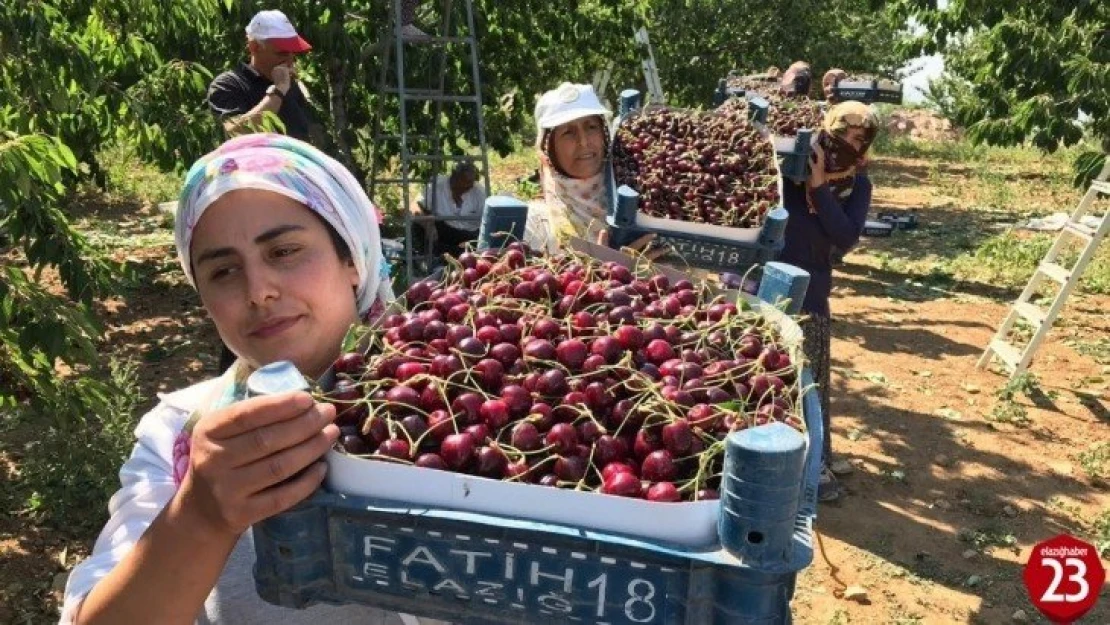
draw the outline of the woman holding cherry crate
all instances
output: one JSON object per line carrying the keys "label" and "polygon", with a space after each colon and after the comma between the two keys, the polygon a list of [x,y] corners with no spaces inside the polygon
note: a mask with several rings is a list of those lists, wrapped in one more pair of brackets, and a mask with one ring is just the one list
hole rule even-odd
{"label": "woman holding cherry crate", "polygon": [[110,517],[89,557],[74,569],[67,584],[61,623],[87,625],[109,623],[308,625],[335,623],[390,625],[430,624],[437,622],[363,606],[317,606],[295,611],[266,603],[257,595],[252,571],[255,555],[250,525],[294,506],[319,488],[327,469],[321,458],[339,437],[335,408],[303,392],[246,398],[246,377],[266,363],[289,360],[308,376],[319,377],[336,360],[350,325],[379,313],[393,298],[379,233],[380,215],[353,176],[342,165],[306,143],[282,135],[262,134],[237,137],[199,160],[188,173],[176,216],[175,239],[181,266],[225,342],[239,358],[222,376],[161,397],[160,403],[139,421],[135,450],[120,470],[122,486],[109,503]]}

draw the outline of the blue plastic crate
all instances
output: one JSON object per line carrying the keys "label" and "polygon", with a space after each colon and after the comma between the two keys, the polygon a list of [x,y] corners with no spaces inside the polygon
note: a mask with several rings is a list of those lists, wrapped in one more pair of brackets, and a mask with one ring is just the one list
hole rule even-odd
{"label": "blue plastic crate", "polygon": [[800,129],[795,137],[774,137],[776,154],[779,158],[779,164],[782,177],[801,183],[807,180],[809,172],[813,133],[812,129]]}
{"label": "blue plastic crate", "polygon": [[525,235],[528,209],[524,202],[516,198],[508,196],[497,195],[487,198],[483,209],[478,238],[480,249],[499,249],[510,242],[523,240]]}
{"label": "blue plastic crate", "polygon": [[[726,467],[719,526],[726,531],[722,544],[701,549],[683,548],[565,526],[456,511],[421,508],[321,491],[295,508],[254,525],[256,587],[263,600],[286,607],[303,608],[319,603],[356,603],[469,625],[584,623],[680,625],[734,625],[791,622],[790,604],[798,572],[810,564],[813,556],[812,529],[821,459],[822,421],[815,389],[805,395],[803,412],[808,430],[803,459],[796,454],[798,433],[779,423],[730,434]],[[807,370],[801,377],[806,387],[813,381]],[[778,478],[779,488],[768,485]]]}
{"label": "blue plastic crate", "polygon": [[[780,207],[769,211],[762,227],[745,229],[735,228],[724,229],[716,228],[716,232],[728,232],[731,236],[713,236],[703,232],[709,228],[699,228],[698,224],[687,225],[680,222],[661,226],[655,226],[672,220],[647,220],[638,213],[639,194],[624,184],[617,191],[606,220],[610,245],[615,248],[628,245],[646,234],[656,234],[653,246],[670,248],[671,252],[664,260],[675,265],[685,265],[715,271],[743,273],[753,266],[760,265],[774,259],[783,248],[787,211]],[[678,228],[687,228],[692,231],[685,231]]]}

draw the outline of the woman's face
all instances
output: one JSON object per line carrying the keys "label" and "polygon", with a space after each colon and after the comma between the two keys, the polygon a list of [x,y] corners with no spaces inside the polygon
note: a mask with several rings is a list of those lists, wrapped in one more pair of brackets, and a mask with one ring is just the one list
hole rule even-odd
{"label": "woman's face", "polygon": [[578,119],[559,126],[552,130],[550,146],[555,165],[572,178],[583,179],[597,175],[601,171],[605,156],[605,125],[598,115]]}
{"label": "woman's face", "polygon": [[855,127],[849,127],[842,136],[843,139],[854,148],[857,152],[862,153],[866,145],[866,132],[863,128]]}
{"label": "woman's face", "polygon": [[359,279],[354,264],[340,259],[325,225],[304,205],[279,193],[249,189],[228,192],[206,210],[192,235],[191,254],[197,290],[220,335],[230,349],[256,367],[280,360],[291,360],[304,374],[316,377],[323,373],[338,355],[345,332],[357,319],[355,292]]}

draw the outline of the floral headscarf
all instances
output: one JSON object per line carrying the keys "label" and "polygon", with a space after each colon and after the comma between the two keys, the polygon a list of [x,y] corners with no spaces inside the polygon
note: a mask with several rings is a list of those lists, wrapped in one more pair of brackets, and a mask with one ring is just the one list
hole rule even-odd
{"label": "floral headscarf", "polygon": [[[359,316],[373,315],[394,298],[389,277],[389,267],[382,250],[379,229],[381,215],[351,173],[338,162],[306,143],[279,134],[253,134],[232,139],[196,162],[188,172],[177,210],[175,224],[175,241],[181,265],[190,283],[195,286],[190,249],[193,233],[205,210],[226,193],[242,189],[260,189],[282,194],[301,203],[319,215],[336,230],[349,249],[360,279],[356,294]],[[180,485],[189,467],[192,428],[204,415],[246,398],[246,379],[253,370],[240,358],[214,385],[173,442],[174,483]]]}
{"label": "floral headscarf", "polygon": [[[857,101],[846,101],[831,107],[826,114],[816,140],[824,152],[825,161],[824,166],[827,182],[837,200],[844,201],[852,194],[856,173],[866,166],[866,155],[878,132],[878,118],[869,106]],[[864,132],[862,148],[858,150],[844,139],[849,128],[861,128]],[[811,192],[807,198],[811,214],[816,212],[816,205]]]}
{"label": "floral headscarf", "polygon": [[383,218],[352,174],[340,163],[305,142],[278,134],[253,134],[232,139],[196,162],[189,171],[181,194],[175,222],[175,241],[181,265],[190,283],[195,286],[190,253],[193,232],[205,210],[226,193],[243,189],[259,189],[279,193],[299,202],[318,214],[337,231],[349,249],[360,279],[356,295],[360,315],[366,315],[374,303],[387,303],[393,300],[388,264],[383,255],[379,227]]}

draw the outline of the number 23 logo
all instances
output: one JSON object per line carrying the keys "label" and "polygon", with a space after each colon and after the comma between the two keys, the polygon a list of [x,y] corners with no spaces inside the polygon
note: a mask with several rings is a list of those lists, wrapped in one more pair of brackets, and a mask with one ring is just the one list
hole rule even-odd
{"label": "number 23 logo", "polygon": [[[1046,602],[1074,603],[1082,601],[1087,598],[1090,588],[1086,579],[1087,569],[1086,564],[1078,558],[1067,558],[1062,565],[1060,560],[1055,558],[1045,558],[1041,564],[1053,570],[1053,578],[1040,600]],[[1072,594],[1062,594],[1058,591],[1066,573],[1066,569],[1075,571],[1066,577],[1068,581],[1073,582],[1079,586],[1079,592]]]}

